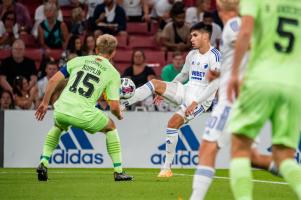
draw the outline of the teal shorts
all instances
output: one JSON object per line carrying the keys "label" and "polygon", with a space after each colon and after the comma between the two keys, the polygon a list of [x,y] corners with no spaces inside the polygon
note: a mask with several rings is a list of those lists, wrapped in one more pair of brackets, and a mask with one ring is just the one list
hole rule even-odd
{"label": "teal shorts", "polygon": [[94,133],[98,132],[107,126],[109,121],[109,117],[103,112],[95,108],[94,112],[88,115],[90,117],[81,117],[83,118],[71,116],[66,114],[54,111],[54,115],[55,125],[61,129],[64,130],[68,130],[69,126],[73,126],[84,130],[90,133],[94,134]]}
{"label": "teal shorts", "polygon": [[270,119],[272,126],[272,143],[289,147],[296,148],[298,144],[300,136],[301,106],[300,92],[292,89],[273,85],[251,82],[245,82],[242,87],[237,101],[234,106],[229,125],[230,130],[235,134],[240,134],[253,139],[257,136],[265,123]]}

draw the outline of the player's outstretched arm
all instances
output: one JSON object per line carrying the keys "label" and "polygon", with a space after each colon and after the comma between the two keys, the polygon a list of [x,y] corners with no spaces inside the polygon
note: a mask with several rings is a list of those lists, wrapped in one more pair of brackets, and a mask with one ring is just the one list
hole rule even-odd
{"label": "player's outstretched arm", "polygon": [[42,120],[44,117],[47,111],[49,102],[52,95],[55,89],[59,83],[65,79],[65,78],[64,74],[60,71],[56,73],[49,81],[46,88],[45,94],[41,103],[37,109],[35,115],[37,120]]}
{"label": "player's outstretched arm", "polygon": [[119,101],[115,100],[108,100],[108,103],[110,107],[111,113],[115,116],[120,120],[123,119],[122,112],[121,110]]}

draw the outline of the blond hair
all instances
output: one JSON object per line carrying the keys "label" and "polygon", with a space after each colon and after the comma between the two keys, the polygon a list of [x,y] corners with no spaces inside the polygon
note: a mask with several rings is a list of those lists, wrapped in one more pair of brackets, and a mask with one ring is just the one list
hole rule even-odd
{"label": "blond hair", "polygon": [[218,6],[227,11],[238,11],[239,7],[239,0],[218,0],[216,1]]}
{"label": "blond hair", "polygon": [[114,51],[116,48],[118,43],[116,38],[113,36],[108,34],[104,34],[104,35],[99,36],[96,41],[96,49],[98,50],[100,54],[104,54],[111,55]]}

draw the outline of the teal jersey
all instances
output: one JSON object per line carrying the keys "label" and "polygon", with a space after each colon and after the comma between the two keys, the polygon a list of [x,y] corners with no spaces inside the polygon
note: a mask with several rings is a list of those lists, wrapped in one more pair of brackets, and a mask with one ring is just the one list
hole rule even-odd
{"label": "teal jersey", "polygon": [[165,66],[162,70],[161,76],[162,80],[167,81],[165,82],[170,82],[179,74],[181,70],[179,71],[178,71],[174,68],[173,64],[169,64]]}
{"label": "teal jersey", "polygon": [[300,54],[301,46],[301,0],[241,0],[240,5],[240,12],[242,16],[252,16],[255,22],[252,42],[251,47],[251,55],[245,77],[246,81],[251,80],[268,84],[276,84],[280,86],[287,86],[294,88],[301,89],[300,79],[301,71],[301,58]]}
{"label": "teal jersey", "polygon": [[98,100],[104,91],[108,100],[119,100],[119,93],[121,81],[120,80],[120,74],[112,65],[108,60],[102,57],[95,55],[91,55],[89,56],[77,57],[73,59],[68,62],[66,68],[69,75],[69,79],[67,84],[58,100],[54,105],[56,113],[58,112],[75,117],[80,118],[91,115],[91,112],[95,112],[95,105]]}

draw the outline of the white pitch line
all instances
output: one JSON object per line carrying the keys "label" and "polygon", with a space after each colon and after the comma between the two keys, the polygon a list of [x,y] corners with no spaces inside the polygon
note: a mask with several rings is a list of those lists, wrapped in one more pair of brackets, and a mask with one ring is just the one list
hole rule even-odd
{"label": "white pitch line", "polygon": [[[76,172],[60,171],[51,171],[48,173],[53,174],[107,174],[110,172],[87,171],[82,172],[78,173]],[[289,183],[284,182],[274,181],[258,180],[254,179],[251,181],[258,183],[279,184],[277,185],[286,185]],[[14,172],[4,171],[0,171],[0,174],[35,174],[35,171],[31,172],[30,171],[24,172]],[[133,172],[135,173],[130,173],[134,175],[136,174],[151,175],[157,176],[156,175],[155,173],[149,173],[137,172]],[[230,178],[229,177],[215,176],[214,177],[215,179],[219,179],[230,180]],[[174,173],[174,175],[179,176],[188,176],[192,177],[195,175],[188,174],[184,174]]]}
{"label": "white pitch line", "polygon": [[[254,179],[251,181],[259,183],[266,183],[275,184],[284,185],[288,185],[288,183],[284,182],[271,181],[259,180]],[[214,176],[215,179],[220,179],[229,180],[232,179],[228,177]],[[174,173],[174,175],[183,176],[193,176],[195,175],[184,174],[180,174]]]}

